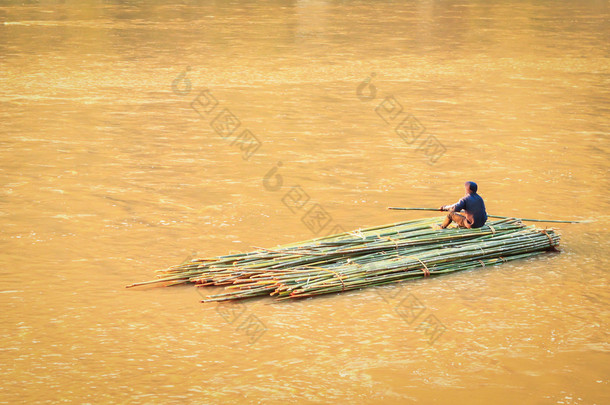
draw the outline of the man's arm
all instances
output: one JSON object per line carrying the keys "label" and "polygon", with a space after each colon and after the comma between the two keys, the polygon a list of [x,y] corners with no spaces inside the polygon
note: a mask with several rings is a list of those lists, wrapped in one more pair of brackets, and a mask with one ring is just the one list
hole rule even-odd
{"label": "man's arm", "polygon": [[458,212],[465,208],[465,199],[467,198],[463,198],[456,203],[452,205],[442,206],[440,207],[440,211],[453,211]]}
{"label": "man's arm", "polygon": [[466,198],[468,197],[464,197],[455,204],[453,206],[453,211],[459,212],[460,211],[466,208]]}

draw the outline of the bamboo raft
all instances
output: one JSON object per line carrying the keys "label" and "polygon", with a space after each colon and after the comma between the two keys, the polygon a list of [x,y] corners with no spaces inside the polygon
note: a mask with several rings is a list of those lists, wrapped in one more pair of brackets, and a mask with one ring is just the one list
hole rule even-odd
{"label": "bamboo raft", "polygon": [[434,229],[434,225],[443,221],[439,217],[413,220],[358,230],[276,247],[272,249],[259,248],[255,251],[208,258],[198,258],[157,272],[157,279],[133,284],[126,287],[156,284],[167,286],[189,283],[194,283],[197,287],[225,286],[225,292],[209,296],[201,302],[224,301],[268,295],[280,300],[307,297],[399,282],[404,280],[428,277],[496,265],[519,259],[529,258],[557,249],[560,237],[556,230],[524,225],[520,219],[509,218],[488,222],[485,226],[475,229],[454,228]]}

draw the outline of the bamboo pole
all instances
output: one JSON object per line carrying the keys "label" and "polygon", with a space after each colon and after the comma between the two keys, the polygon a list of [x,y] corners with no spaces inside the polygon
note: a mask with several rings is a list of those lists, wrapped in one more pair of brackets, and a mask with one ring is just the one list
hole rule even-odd
{"label": "bamboo pole", "polygon": [[[530,222],[535,222],[558,223],[587,223],[592,222],[589,220],[581,221],[559,220],[547,220],[539,219],[517,218],[523,221]],[[436,211],[438,212],[441,211],[437,208],[414,208],[392,207],[388,207],[389,210],[400,210],[423,211]],[[493,215],[488,214],[487,216],[491,218],[506,219],[513,218],[517,217],[512,217]]]}

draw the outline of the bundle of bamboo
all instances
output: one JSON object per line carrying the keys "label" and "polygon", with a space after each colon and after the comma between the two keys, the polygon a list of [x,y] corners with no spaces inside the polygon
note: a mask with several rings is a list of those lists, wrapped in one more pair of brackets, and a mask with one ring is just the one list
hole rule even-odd
{"label": "bundle of bamboo", "polygon": [[431,218],[414,220],[349,232],[276,247],[272,249],[259,248],[255,251],[216,257],[195,259],[189,262],[159,271],[158,279],[134,284],[127,287],[159,283],[167,286],[192,282],[199,286],[227,286],[225,293],[210,296],[202,302],[248,298],[261,295],[270,295],[281,299],[305,297],[391,283],[407,279],[426,277],[504,263],[508,261],[530,257],[555,248],[559,242],[559,236],[554,230],[543,230],[530,226],[525,226],[519,219],[511,218],[490,222],[482,228],[472,229],[434,229],[433,225],[440,222],[443,218]]}

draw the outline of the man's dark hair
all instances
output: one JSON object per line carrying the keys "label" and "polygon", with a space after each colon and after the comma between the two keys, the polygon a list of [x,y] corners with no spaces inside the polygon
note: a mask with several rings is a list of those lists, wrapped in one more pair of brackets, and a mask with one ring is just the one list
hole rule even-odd
{"label": "man's dark hair", "polygon": [[476,193],[478,189],[478,187],[476,183],[471,181],[469,181],[464,184],[467,185],[469,187],[470,191]]}

